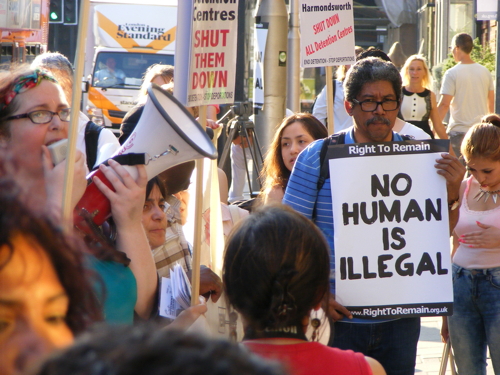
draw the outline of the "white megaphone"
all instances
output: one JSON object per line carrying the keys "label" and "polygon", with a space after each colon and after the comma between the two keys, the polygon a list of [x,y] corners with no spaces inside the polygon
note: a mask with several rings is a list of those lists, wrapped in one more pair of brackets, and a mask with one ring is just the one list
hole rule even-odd
{"label": "white megaphone", "polygon": [[[151,84],[148,88],[148,97],[143,112],[137,125],[132,133],[123,145],[112,157],[121,164],[145,164],[148,180],[169,168],[184,162],[205,157],[212,159],[217,159],[217,152],[213,144],[201,126],[189,113],[184,106],[165,90],[155,84]],[[74,213],[74,225],[89,234],[88,226],[93,224],[100,227],[111,214],[110,201],[102,194],[95,184],[91,182],[76,207]],[[98,169],[87,176],[91,180],[95,175],[110,188],[114,190],[111,184],[99,169]],[[138,176],[137,168],[124,165],[134,179]]]}

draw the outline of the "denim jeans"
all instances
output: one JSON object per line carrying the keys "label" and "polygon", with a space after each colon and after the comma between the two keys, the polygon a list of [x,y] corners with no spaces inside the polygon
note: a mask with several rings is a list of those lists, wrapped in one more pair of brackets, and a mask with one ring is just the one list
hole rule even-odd
{"label": "denim jeans", "polygon": [[488,269],[472,270],[465,269],[454,264],[453,269],[454,309],[453,315],[448,318],[451,341],[459,374],[464,375],[486,375],[486,354],[488,345],[495,374],[500,374],[500,267]]}
{"label": "denim jeans", "polygon": [[376,323],[350,323],[338,322],[334,324],[333,341],[331,346],[346,350],[349,349],[374,358],[380,362],[388,375],[414,375],[417,347],[420,331],[420,318],[404,318],[391,321]]}

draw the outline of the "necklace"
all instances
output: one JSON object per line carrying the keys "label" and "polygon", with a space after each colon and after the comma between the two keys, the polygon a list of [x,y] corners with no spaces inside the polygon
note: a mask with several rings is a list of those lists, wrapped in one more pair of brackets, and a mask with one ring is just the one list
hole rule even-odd
{"label": "necklace", "polygon": [[500,194],[500,190],[490,191],[483,190],[480,186],[479,188],[479,192],[475,195],[474,199],[477,201],[479,201],[483,196],[485,197],[484,202],[486,202],[490,196],[491,196],[494,203],[496,203],[498,198],[499,192]]}

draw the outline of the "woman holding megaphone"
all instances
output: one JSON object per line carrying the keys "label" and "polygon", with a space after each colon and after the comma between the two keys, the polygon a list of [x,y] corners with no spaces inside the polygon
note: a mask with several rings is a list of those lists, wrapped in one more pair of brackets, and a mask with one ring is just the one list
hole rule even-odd
{"label": "woman holding megaphone", "polygon": [[[55,222],[59,222],[66,161],[53,166],[48,146],[68,136],[68,123],[70,119],[70,109],[60,85],[50,74],[44,71],[23,66],[12,71],[0,73],[0,144],[10,156],[11,171],[19,185],[23,187],[26,202],[39,213],[49,214]],[[148,318],[153,310],[157,286],[157,279],[155,267],[141,223],[141,217],[147,179],[144,166],[137,166],[138,177],[134,180],[125,169],[114,161],[110,161],[108,166],[101,166],[100,170],[110,182],[114,190],[103,187],[102,181],[97,178],[93,181],[111,202],[111,209],[117,228],[116,248],[109,243],[95,242],[90,246],[86,259],[91,268],[97,271],[103,281],[104,288],[96,282],[96,291],[101,300],[106,321],[120,323],[132,323],[135,312],[139,317]],[[75,206],[86,188],[85,171],[85,162],[82,154],[77,151],[75,165],[75,177],[72,201]]]}

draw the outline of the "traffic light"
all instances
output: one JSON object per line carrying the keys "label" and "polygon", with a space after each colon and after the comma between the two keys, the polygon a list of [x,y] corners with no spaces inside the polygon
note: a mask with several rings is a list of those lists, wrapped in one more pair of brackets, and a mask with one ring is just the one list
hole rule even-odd
{"label": "traffic light", "polygon": [[49,22],[50,23],[62,23],[63,21],[63,0],[50,0]]}
{"label": "traffic light", "polygon": [[77,0],[64,0],[64,24],[67,25],[76,25],[78,20],[77,4]]}

